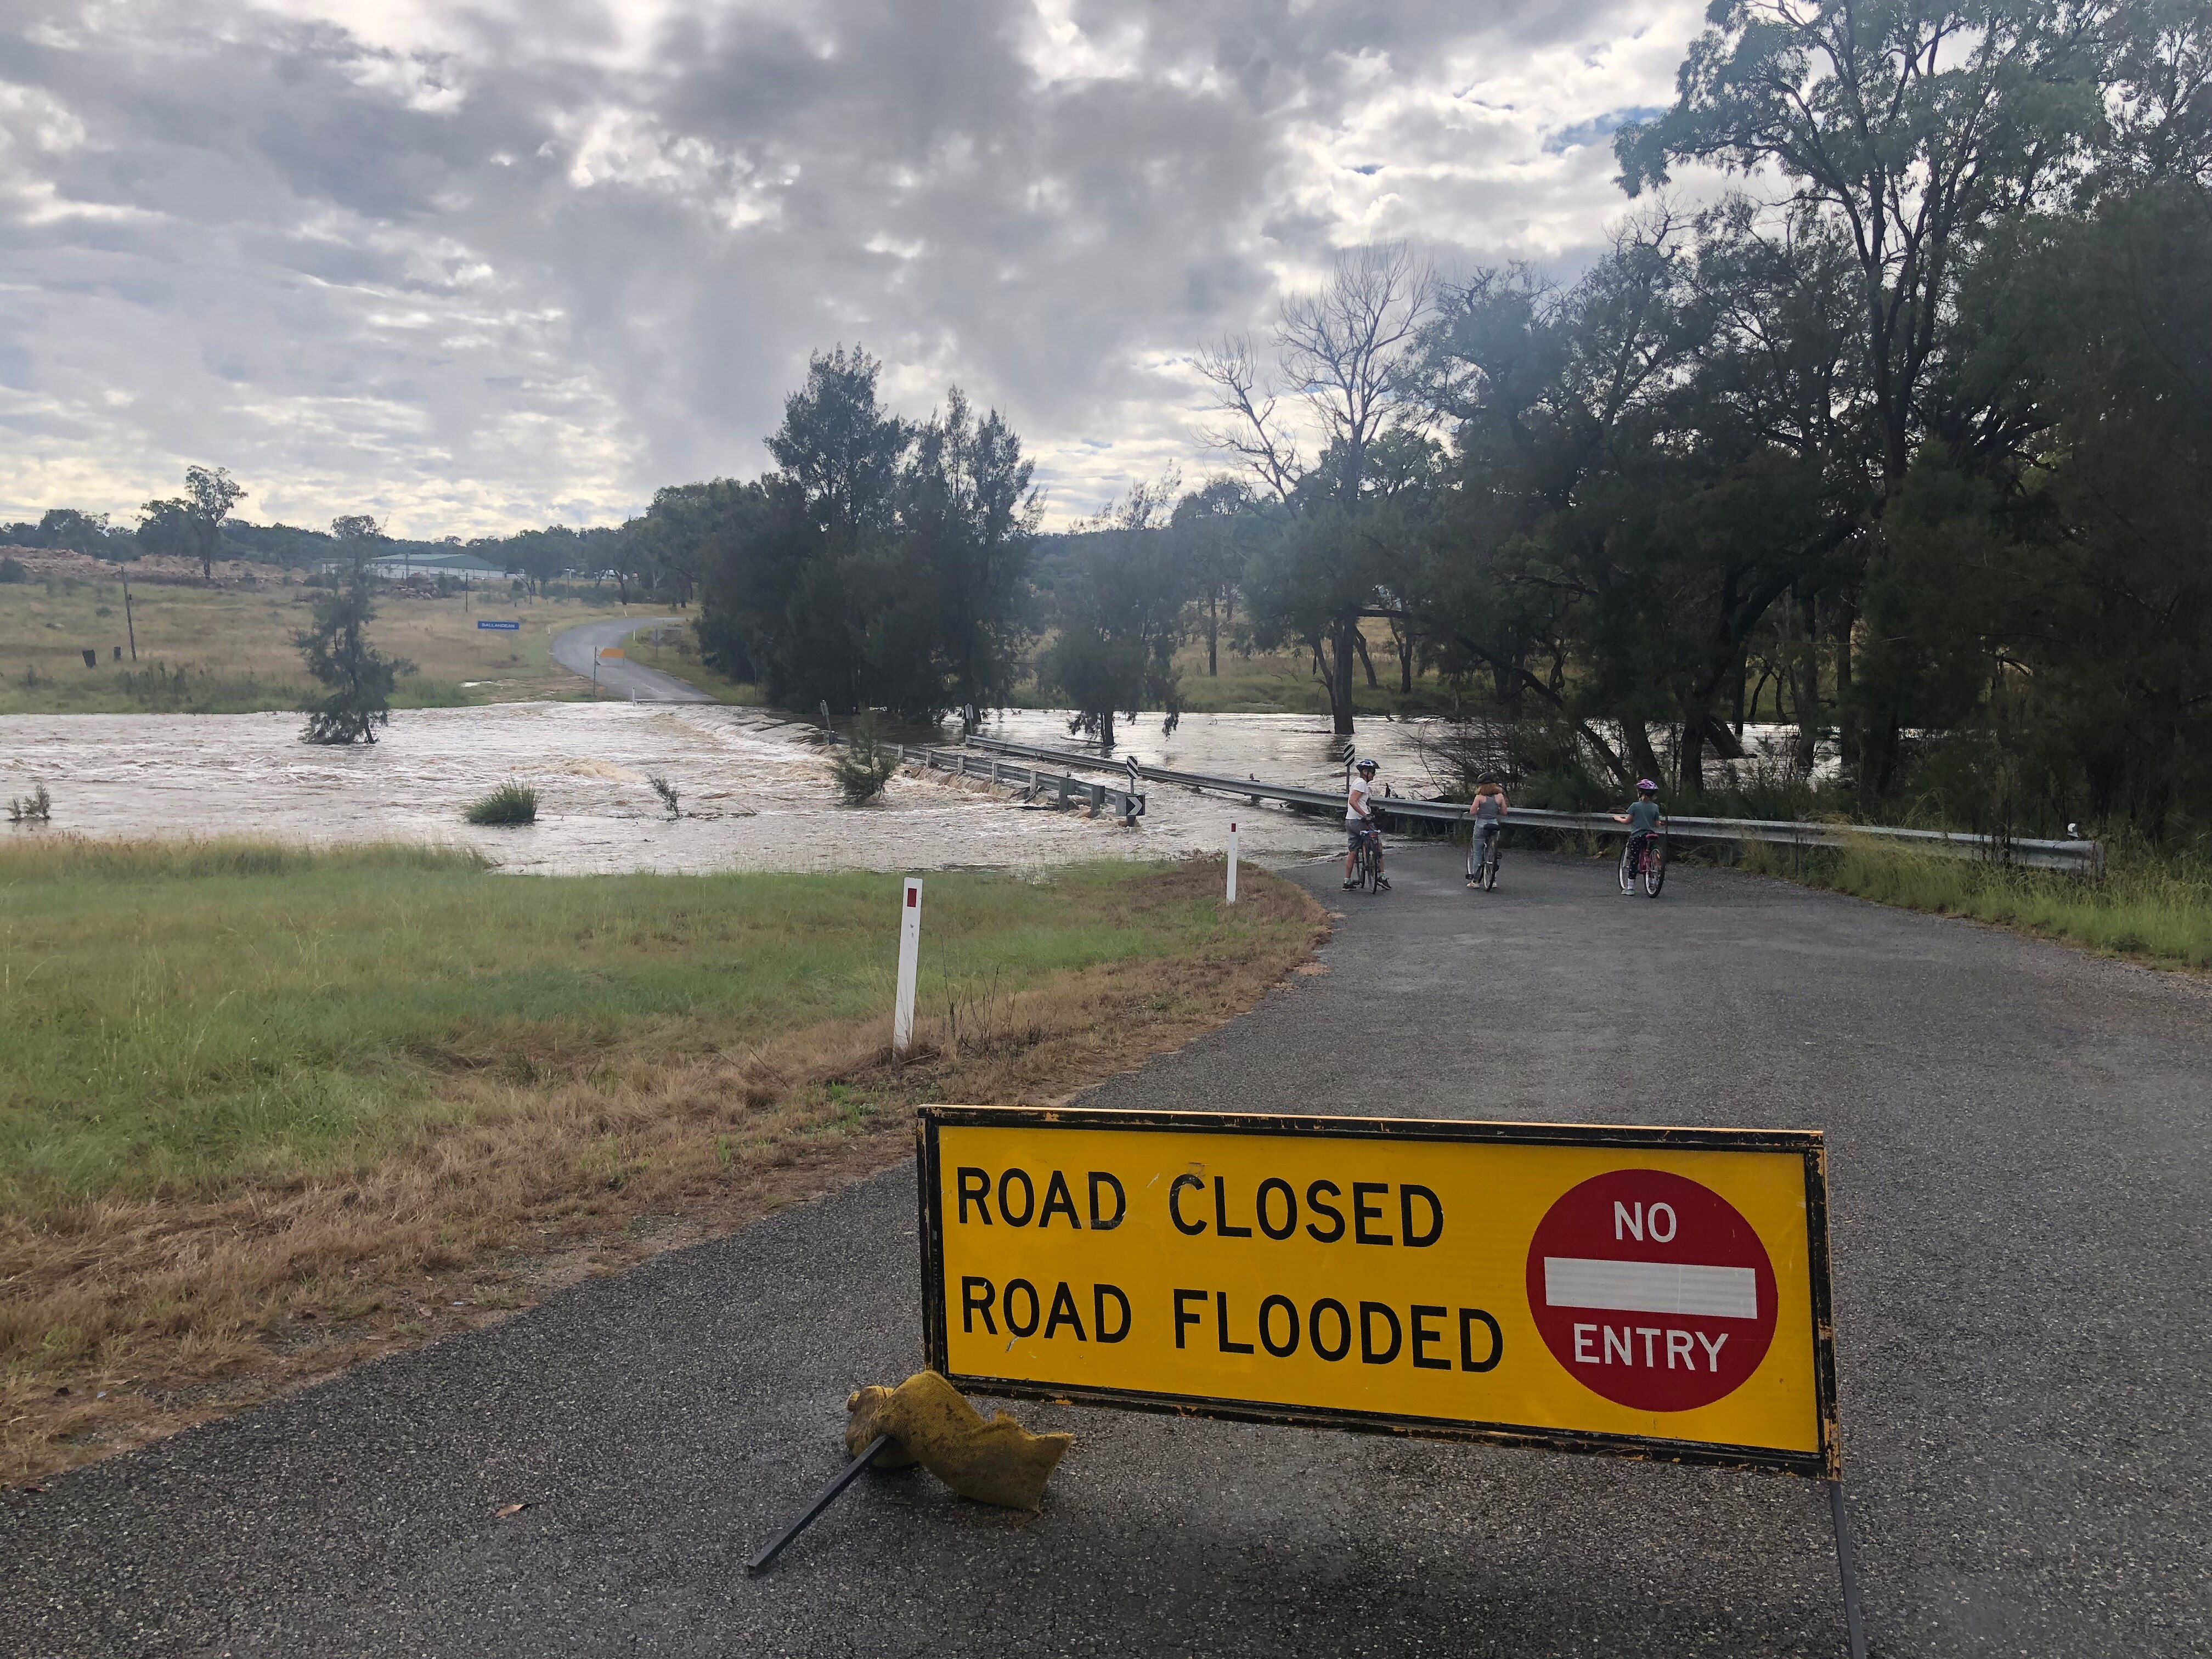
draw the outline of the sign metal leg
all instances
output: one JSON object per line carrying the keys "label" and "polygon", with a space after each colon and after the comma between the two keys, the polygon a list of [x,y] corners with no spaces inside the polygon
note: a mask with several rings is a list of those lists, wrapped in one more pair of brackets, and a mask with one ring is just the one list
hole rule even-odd
{"label": "sign metal leg", "polygon": [[1850,1659],[1868,1659],[1860,1599],[1856,1558],[1848,1518],[1842,1481],[1832,1480],[1827,1483],[1832,1518],[1835,1534]]}
{"label": "sign metal leg", "polygon": [[809,1506],[781,1535],[747,1561],[744,1567],[748,1576],[758,1575],[772,1564],[778,1555],[825,1510],[890,1443],[889,1436],[878,1437],[830,1481]]}

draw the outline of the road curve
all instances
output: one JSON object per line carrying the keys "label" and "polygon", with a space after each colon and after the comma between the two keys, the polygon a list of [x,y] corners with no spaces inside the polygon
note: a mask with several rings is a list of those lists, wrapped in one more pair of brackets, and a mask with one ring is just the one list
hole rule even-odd
{"label": "road curve", "polygon": [[[838,1467],[846,1390],[905,1376],[919,1358],[911,1165],[611,1280],[584,1285],[501,1327],[447,1340],[0,1501],[0,1627],[10,1654],[641,1652],[666,1655],[1840,1655],[1833,1553],[1820,1487],[1788,1478],[1021,1404],[1022,1418],[1078,1437],[1034,1522],[962,1502],[919,1474],[867,1479],[761,1579],[741,1565]],[[1240,1019],[1081,1097],[1097,1104],[1825,1127],[1829,1138],[1844,1455],[1878,1655],[2186,1655],[2212,1652],[2212,1546],[2203,1522],[2212,1443],[2192,1426],[2212,1393],[2212,1169],[2203,1127],[2212,1007],[2204,986],[1983,927],[1682,866],[1658,902],[1620,896],[1608,863],[1509,853],[1496,894],[1464,892],[1453,853],[1429,847],[1393,854],[1394,894],[1340,895],[1327,865],[1303,875],[1341,916],[1323,963]]]}
{"label": "road curve", "polygon": [[[687,618],[669,616],[614,619],[580,624],[557,634],[550,642],[550,653],[557,664],[589,680],[594,675],[593,653],[599,648],[620,646],[627,636],[642,628],[682,623]],[[714,701],[708,694],[674,677],[622,658],[598,663],[597,683],[617,699],[634,696],[639,702],[710,703]]]}

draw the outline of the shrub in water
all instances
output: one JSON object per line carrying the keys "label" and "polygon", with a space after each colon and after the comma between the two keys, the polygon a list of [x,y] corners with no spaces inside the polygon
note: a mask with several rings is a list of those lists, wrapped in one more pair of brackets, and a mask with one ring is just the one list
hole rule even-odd
{"label": "shrub in water", "polygon": [[465,821],[474,825],[508,825],[533,823],[537,814],[538,797],[534,789],[513,781],[503,784],[470,805],[465,811]]}
{"label": "shrub in water", "polygon": [[871,712],[856,720],[843,744],[830,757],[832,775],[847,805],[864,805],[879,796],[898,764],[881,737],[875,717]]}
{"label": "shrub in water", "polygon": [[26,583],[30,580],[27,568],[13,556],[0,557],[0,583]]}

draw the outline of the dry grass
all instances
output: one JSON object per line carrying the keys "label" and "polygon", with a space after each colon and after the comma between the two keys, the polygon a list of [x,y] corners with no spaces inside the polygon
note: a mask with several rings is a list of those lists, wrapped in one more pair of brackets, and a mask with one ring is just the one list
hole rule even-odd
{"label": "dry grass", "polygon": [[[304,671],[292,635],[308,625],[317,590],[302,585],[301,572],[222,562],[211,587],[171,574],[159,580],[137,564],[130,568],[137,658],[131,660],[118,568],[78,557],[63,571],[64,555],[51,574],[41,568],[29,583],[0,585],[0,714],[143,712],[226,713],[295,708],[315,689]],[[371,635],[380,649],[416,664],[418,673],[401,679],[394,696],[398,707],[438,706],[579,695],[582,682],[550,659],[551,635],[582,622],[625,614],[610,594],[603,605],[569,599],[515,599],[501,583],[496,594],[480,589],[468,600],[380,592]],[[475,623],[486,616],[521,621],[514,633],[479,630]],[[83,665],[85,648],[95,650],[96,666]],[[27,562],[50,556],[22,553]]]}
{"label": "dry grass", "polygon": [[997,976],[968,975],[922,1012],[915,1057],[893,1062],[884,1015],[822,1020],[708,1049],[665,1042],[665,1024],[642,1018],[608,1042],[538,1065],[456,1065],[436,1079],[434,1109],[411,1117],[356,1168],[333,1174],[306,1168],[146,1194],[123,1184],[0,1216],[0,1481],[11,1485],[173,1431],[380,1353],[501,1317],[555,1286],[730,1229],[908,1156],[908,1109],[925,1098],[1049,1103],[1186,1040],[1245,1009],[1308,957],[1327,927],[1318,905],[1290,884],[1248,870],[1235,921],[1205,922],[1222,878],[1218,860],[1138,870],[1120,895],[1133,926],[1152,913],[1184,929],[1181,947],[1035,977],[1003,994]]}

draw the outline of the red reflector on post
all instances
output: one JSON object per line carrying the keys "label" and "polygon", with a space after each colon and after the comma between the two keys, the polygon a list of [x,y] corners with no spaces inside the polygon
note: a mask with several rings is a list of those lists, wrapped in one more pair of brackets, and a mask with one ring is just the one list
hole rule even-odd
{"label": "red reflector on post", "polygon": [[907,908],[915,908],[918,902],[918,890],[911,887],[906,890],[905,897]]}

